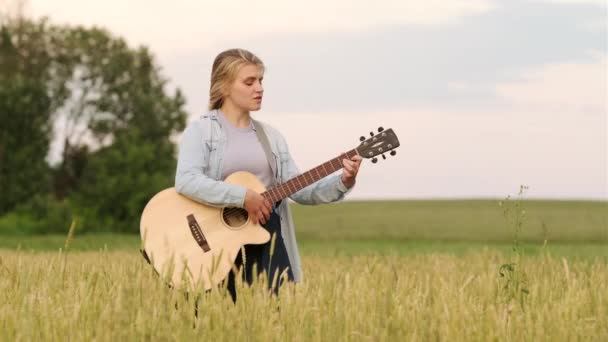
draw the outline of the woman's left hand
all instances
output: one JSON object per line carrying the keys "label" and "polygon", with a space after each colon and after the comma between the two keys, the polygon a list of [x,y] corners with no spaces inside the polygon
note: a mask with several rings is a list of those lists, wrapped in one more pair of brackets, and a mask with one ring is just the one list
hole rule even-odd
{"label": "woman's left hand", "polygon": [[361,166],[362,159],[359,155],[355,155],[350,159],[342,159],[343,165],[342,183],[349,189],[353,187],[356,181],[356,177],[359,170],[360,164]]}

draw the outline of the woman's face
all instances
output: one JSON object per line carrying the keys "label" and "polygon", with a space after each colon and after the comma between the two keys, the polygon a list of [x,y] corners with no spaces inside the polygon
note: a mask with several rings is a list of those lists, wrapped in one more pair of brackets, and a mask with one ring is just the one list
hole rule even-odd
{"label": "woman's face", "polygon": [[251,64],[245,64],[238,72],[235,81],[230,86],[227,94],[225,100],[232,102],[233,105],[238,108],[245,111],[256,111],[260,109],[262,100],[263,92],[262,82],[263,78],[263,72],[261,67]]}

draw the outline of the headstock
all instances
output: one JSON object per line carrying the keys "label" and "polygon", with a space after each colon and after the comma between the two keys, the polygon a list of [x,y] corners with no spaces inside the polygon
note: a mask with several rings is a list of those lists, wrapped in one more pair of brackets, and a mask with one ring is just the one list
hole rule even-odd
{"label": "headstock", "polygon": [[393,156],[397,155],[395,149],[400,146],[399,142],[396,135],[392,129],[383,130],[385,129],[379,126],[377,135],[370,131],[370,137],[366,139],[363,135],[360,138],[361,143],[356,149],[359,155],[363,158],[373,158],[371,162],[375,163],[379,160],[375,157],[378,155],[382,155],[383,159],[386,159],[384,153],[389,152]]}

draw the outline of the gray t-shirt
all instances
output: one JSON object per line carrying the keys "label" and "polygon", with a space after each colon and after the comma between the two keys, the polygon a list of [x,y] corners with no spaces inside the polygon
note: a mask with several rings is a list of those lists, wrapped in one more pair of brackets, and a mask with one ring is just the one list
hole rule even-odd
{"label": "gray t-shirt", "polygon": [[258,139],[252,121],[249,128],[240,128],[233,125],[224,115],[221,111],[217,111],[223,129],[227,137],[227,144],[224,153],[221,179],[223,180],[234,172],[241,171],[246,171],[255,175],[267,189],[273,184],[273,176],[264,151]]}

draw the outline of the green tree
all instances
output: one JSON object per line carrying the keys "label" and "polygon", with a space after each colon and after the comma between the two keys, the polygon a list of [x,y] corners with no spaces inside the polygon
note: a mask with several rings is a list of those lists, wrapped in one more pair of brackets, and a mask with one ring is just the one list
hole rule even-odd
{"label": "green tree", "polygon": [[113,144],[98,151],[90,157],[79,189],[72,197],[72,202],[78,204],[79,211],[84,218],[83,223],[85,229],[91,231],[103,231],[138,232],[140,215],[145,204],[156,192],[171,185],[174,177],[175,164],[174,159],[161,156],[171,156],[175,147],[167,141],[160,143],[145,139],[135,130],[129,134],[119,135]]}
{"label": "green tree", "polygon": [[48,151],[51,134],[50,120],[52,111],[52,100],[47,91],[47,80],[45,76],[46,56],[44,49],[35,42],[40,35],[43,24],[35,25],[25,22],[17,22],[10,26],[6,25],[0,26],[0,193],[0,216],[27,201],[36,194],[48,191],[50,183],[49,168],[45,161]]}
{"label": "green tree", "polygon": [[49,115],[49,100],[45,92],[45,88],[36,81],[23,77],[15,76],[1,78],[0,97],[0,165],[0,214],[5,213],[17,205],[26,201],[36,193],[48,191],[50,182],[49,168],[44,159],[48,151],[50,133],[47,120]]}
{"label": "green tree", "polygon": [[[114,36],[104,29],[54,25],[43,19],[38,21],[24,20],[2,24],[2,39],[0,47],[0,113],[2,126],[0,140],[0,189],[14,195],[1,197],[0,215],[13,208],[30,194],[45,192],[52,178],[52,192],[57,202],[67,203],[88,222],[86,229],[137,231],[137,221],[145,203],[153,193],[172,184],[175,165],[174,147],[169,138],[184,129],[187,115],[183,108],[185,101],[179,89],[169,96],[167,89],[167,80],[160,75],[160,69],[146,47],[130,48],[123,39]],[[50,134],[54,126],[55,139],[62,142],[61,158],[51,171],[44,161],[48,151]],[[34,203],[38,206],[45,201],[38,196]],[[27,172],[21,171],[29,165]]]}
{"label": "green tree", "polygon": [[78,139],[65,139],[63,161],[58,170],[56,180],[68,180],[63,182],[56,182],[56,194],[66,190],[76,208],[85,218],[85,229],[98,230],[115,230],[137,232],[139,217],[145,204],[154,193],[172,184],[175,167],[174,147],[169,138],[184,128],[187,115],[182,108],[185,100],[178,89],[172,97],[167,95],[165,89],[167,81],[162,78],[151,54],[146,48],[130,49],[122,39],[114,38],[104,30],[77,28],[70,31],[66,40],[71,44],[72,60],[78,61],[72,81],[79,91],[69,97],[73,99],[67,122],[73,122],[72,126],[75,130],[82,129],[79,134],[71,133],[67,136]]}

